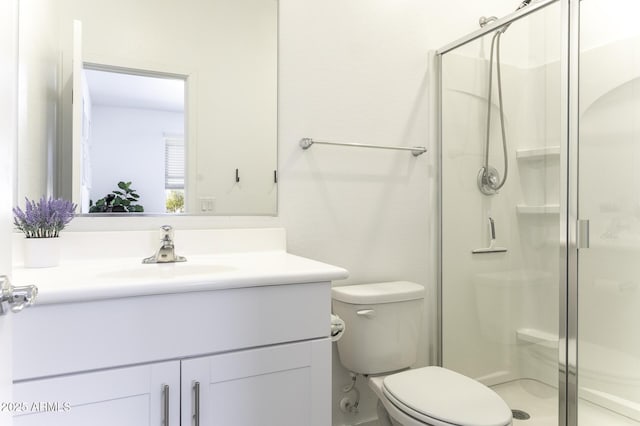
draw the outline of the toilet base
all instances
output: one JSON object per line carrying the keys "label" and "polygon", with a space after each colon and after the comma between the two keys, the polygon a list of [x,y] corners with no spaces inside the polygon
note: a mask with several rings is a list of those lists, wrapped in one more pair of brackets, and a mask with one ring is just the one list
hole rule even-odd
{"label": "toilet base", "polygon": [[393,421],[390,417],[388,412],[380,399],[378,399],[377,404],[377,410],[378,420],[379,426],[394,426]]}
{"label": "toilet base", "polygon": [[410,417],[401,411],[386,398],[383,393],[383,383],[385,376],[369,376],[367,382],[370,388],[371,388],[378,398],[378,418],[381,426],[441,426],[439,425],[431,425],[417,420]]}

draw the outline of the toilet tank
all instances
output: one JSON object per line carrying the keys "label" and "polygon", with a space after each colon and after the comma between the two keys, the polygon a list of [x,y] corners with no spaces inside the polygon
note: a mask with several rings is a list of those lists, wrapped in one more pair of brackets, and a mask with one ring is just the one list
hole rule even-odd
{"label": "toilet tank", "polygon": [[425,291],[423,286],[416,283],[404,281],[387,282],[336,287],[332,288],[333,312],[344,320],[346,325],[345,331],[341,339],[337,341],[339,357],[342,364],[349,371],[364,374],[379,374],[407,368],[416,362],[419,337],[422,330],[423,299]]}

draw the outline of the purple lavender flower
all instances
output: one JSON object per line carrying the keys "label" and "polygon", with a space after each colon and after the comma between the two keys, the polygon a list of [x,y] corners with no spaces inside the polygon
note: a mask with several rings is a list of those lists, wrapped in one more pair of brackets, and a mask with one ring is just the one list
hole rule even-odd
{"label": "purple lavender flower", "polygon": [[24,211],[18,207],[13,208],[14,218],[14,224],[18,230],[24,232],[27,238],[49,238],[58,237],[60,232],[73,218],[75,213],[76,205],[64,199],[59,199],[47,198],[44,196],[37,202],[25,198],[26,203]]}

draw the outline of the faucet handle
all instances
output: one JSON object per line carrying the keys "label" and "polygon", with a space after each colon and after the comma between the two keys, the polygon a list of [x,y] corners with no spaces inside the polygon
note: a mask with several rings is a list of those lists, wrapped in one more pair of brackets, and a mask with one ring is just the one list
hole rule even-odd
{"label": "faucet handle", "polygon": [[155,263],[163,263],[182,262],[186,261],[186,258],[175,254],[173,238],[174,235],[172,226],[168,225],[164,225],[160,227],[161,235],[161,243],[160,247],[155,255],[143,259],[142,263],[146,264]]}
{"label": "faucet handle", "polygon": [[161,241],[173,241],[174,231],[173,232],[173,227],[169,225],[165,225],[161,226]]}

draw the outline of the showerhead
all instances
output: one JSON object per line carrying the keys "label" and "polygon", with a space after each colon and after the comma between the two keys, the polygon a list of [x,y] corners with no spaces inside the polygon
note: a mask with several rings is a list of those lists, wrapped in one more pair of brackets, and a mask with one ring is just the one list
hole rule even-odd
{"label": "showerhead", "polygon": [[[517,11],[527,6],[531,3],[532,0],[523,0],[516,10]],[[498,31],[499,33],[504,34],[511,24],[510,23],[505,25],[500,29]]]}
{"label": "showerhead", "polygon": [[[492,22],[498,20],[497,16],[493,16],[487,17],[483,16],[479,18],[479,23],[480,27],[483,27]],[[523,0],[519,6],[517,7],[516,11],[521,9],[527,6],[531,3],[532,0]],[[504,26],[499,30],[497,30],[501,33],[504,33],[509,26],[511,24],[508,24]]]}
{"label": "showerhead", "polygon": [[520,4],[516,10],[520,10],[521,9],[524,7],[528,6],[531,2],[531,0],[523,0],[521,4]]}

